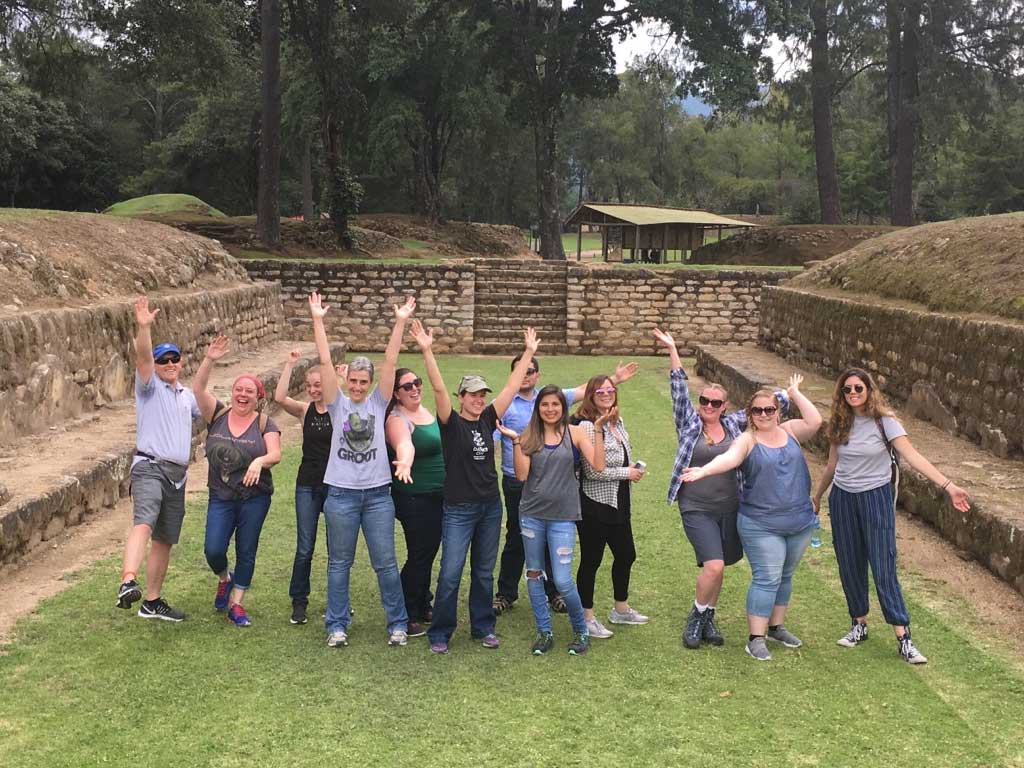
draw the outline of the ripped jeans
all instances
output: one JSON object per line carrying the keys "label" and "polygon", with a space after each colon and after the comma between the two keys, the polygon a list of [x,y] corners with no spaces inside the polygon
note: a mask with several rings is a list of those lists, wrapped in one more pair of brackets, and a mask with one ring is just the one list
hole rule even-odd
{"label": "ripped jeans", "polygon": [[[572,577],[573,571],[572,567],[576,538],[576,525],[574,521],[548,521],[521,514],[520,527],[524,545],[528,592],[538,632],[552,632],[550,611],[542,577],[530,577],[531,572],[540,572],[544,578],[550,578],[565,601],[573,631],[580,634],[588,634],[580,596]],[[551,574],[544,575],[546,551],[550,553]]]}

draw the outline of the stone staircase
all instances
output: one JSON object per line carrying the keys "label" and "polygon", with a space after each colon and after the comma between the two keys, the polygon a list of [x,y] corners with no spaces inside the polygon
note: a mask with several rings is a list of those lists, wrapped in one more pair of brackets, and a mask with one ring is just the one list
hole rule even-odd
{"label": "stone staircase", "polygon": [[523,349],[523,329],[529,325],[535,328],[541,341],[539,354],[567,353],[566,337],[567,317],[567,263],[560,262],[476,260],[476,269],[472,350],[477,354],[513,355]]}

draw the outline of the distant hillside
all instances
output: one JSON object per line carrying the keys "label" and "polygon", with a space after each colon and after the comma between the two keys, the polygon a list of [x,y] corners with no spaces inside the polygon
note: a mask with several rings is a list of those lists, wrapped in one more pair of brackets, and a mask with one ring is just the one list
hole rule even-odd
{"label": "distant hillside", "polygon": [[153,194],[120,202],[107,208],[103,213],[118,216],[167,215],[184,214],[222,218],[226,215],[195,196],[183,194]]}
{"label": "distant hillside", "polygon": [[881,226],[827,225],[789,225],[755,227],[698,249],[693,254],[693,263],[714,264],[780,266],[798,266],[810,261],[827,259],[864,241],[898,229],[894,227]]}

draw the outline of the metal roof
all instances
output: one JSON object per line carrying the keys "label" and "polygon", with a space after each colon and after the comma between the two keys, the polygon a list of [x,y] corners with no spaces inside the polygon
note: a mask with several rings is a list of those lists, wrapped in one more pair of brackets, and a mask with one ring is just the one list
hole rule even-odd
{"label": "metal roof", "polygon": [[636,205],[583,203],[576,208],[566,221],[567,225],[583,223],[599,224],[604,222],[589,222],[585,217],[586,211],[592,211],[621,220],[624,224],[639,225],[689,224],[719,227],[752,227],[757,225],[746,222],[721,216],[703,211],[661,207]]}

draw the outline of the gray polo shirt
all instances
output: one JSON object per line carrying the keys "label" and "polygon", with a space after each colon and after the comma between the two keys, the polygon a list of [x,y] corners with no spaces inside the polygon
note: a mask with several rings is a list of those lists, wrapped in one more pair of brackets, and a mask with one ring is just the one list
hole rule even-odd
{"label": "gray polo shirt", "polygon": [[[858,493],[878,488],[891,482],[891,460],[877,424],[873,418],[855,415],[847,444],[837,446],[837,462],[833,483],[844,491]],[[890,443],[895,439],[906,434],[905,430],[895,418],[883,416],[881,422]]]}
{"label": "gray polo shirt", "polygon": [[[200,415],[198,404],[192,391],[179,383],[173,386],[162,380],[154,371],[147,382],[143,382],[136,370],[135,391],[137,430],[137,450],[159,459],[185,466],[189,465],[193,419]],[[132,466],[143,458],[135,456]]]}

